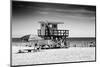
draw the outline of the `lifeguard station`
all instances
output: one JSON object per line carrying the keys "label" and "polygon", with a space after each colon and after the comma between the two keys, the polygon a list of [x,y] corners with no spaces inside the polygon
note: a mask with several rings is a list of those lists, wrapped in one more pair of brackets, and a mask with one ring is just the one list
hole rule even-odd
{"label": "lifeguard station", "polygon": [[45,39],[46,40],[51,40],[55,42],[57,42],[62,41],[67,47],[68,45],[66,40],[69,35],[69,30],[59,30],[57,25],[60,24],[65,24],[61,22],[56,22],[42,21],[38,22],[40,23],[41,29],[38,30],[38,36]]}

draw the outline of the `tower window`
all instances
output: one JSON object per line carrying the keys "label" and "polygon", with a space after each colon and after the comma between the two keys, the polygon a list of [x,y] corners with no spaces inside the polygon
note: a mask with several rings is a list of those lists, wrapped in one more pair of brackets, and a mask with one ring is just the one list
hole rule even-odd
{"label": "tower window", "polygon": [[52,25],[48,25],[51,27],[52,29]]}
{"label": "tower window", "polygon": [[41,24],[43,28],[44,25],[45,24]]}
{"label": "tower window", "polygon": [[55,28],[57,28],[57,25],[55,24],[52,26]]}

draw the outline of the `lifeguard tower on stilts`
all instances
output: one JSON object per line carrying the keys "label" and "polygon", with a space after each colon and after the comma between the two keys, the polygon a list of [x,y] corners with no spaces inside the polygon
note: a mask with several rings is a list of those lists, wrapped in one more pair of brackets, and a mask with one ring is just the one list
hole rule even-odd
{"label": "lifeguard tower on stilts", "polygon": [[64,47],[69,47],[69,45],[66,39],[68,38],[69,34],[69,30],[59,30],[57,25],[60,24],[64,24],[61,22],[55,22],[43,21],[38,22],[42,25],[40,25],[41,27],[42,28],[38,30],[38,36],[46,40],[51,40],[55,42],[56,43],[61,45],[63,42]]}

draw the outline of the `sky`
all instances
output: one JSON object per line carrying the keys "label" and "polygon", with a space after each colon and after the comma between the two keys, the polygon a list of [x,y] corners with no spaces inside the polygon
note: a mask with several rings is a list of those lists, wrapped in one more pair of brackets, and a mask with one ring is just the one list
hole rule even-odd
{"label": "sky", "polygon": [[21,37],[25,35],[30,34],[37,35],[37,29],[40,29],[40,24],[37,22],[42,21],[49,21],[58,22],[62,22],[65,24],[60,24],[58,25],[58,29],[70,30],[69,31],[69,37],[95,37],[95,21],[96,7],[94,6],[84,5],[80,5],[64,4],[59,4],[51,3],[53,4],[48,3],[36,2],[14,1],[12,3],[12,37]]}

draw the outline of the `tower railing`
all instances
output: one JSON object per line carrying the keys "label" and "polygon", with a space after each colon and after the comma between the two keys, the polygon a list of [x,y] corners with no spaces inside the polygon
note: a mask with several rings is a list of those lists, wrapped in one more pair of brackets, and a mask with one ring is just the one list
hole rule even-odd
{"label": "tower railing", "polygon": [[39,28],[38,32],[38,36],[68,36],[69,34],[69,30],[49,30],[51,31],[45,30],[45,34],[41,34],[41,30]]}

